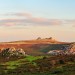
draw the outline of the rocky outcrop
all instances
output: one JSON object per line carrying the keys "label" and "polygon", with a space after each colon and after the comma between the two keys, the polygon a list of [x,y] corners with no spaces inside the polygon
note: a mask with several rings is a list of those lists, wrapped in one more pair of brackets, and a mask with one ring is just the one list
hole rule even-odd
{"label": "rocky outcrop", "polygon": [[3,56],[9,57],[14,56],[25,56],[25,51],[24,50],[20,48],[21,49],[11,48],[5,48],[1,50],[0,55]]}
{"label": "rocky outcrop", "polygon": [[67,50],[66,53],[75,54],[75,43],[73,43],[68,47],[65,49]]}
{"label": "rocky outcrop", "polygon": [[54,55],[61,55],[65,54],[70,55],[70,54],[74,55],[75,53],[75,43],[72,43],[66,46],[64,46],[64,49],[60,50],[51,50],[47,53],[49,54]]}
{"label": "rocky outcrop", "polygon": [[64,54],[64,51],[62,50],[51,50],[53,51],[49,51],[48,54],[55,55],[60,55]]}

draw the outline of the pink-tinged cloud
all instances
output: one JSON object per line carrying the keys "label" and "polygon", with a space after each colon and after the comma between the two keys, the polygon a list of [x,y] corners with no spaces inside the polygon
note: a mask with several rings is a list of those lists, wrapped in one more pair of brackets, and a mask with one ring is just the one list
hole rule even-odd
{"label": "pink-tinged cloud", "polygon": [[23,13],[25,12],[21,13],[20,12],[18,13],[10,13],[5,15],[9,16],[13,16],[22,17],[31,18],[32,16],[32,14],[27,12]]}
{"label": "pink-tinged cloud", "polygon": [[[3,26],[1,25],[6,26],[15,26],[15,25],[19,26],[20,24],[20,26],[31,25],[36,25],[34,26],[39,25],[41,26],[46,25],[57,25],[70,24],[75,25],[75,20],[70,20],[66,19],[68,20],[56,19],[52,19],[39,17],[35,17],[30,13],[10,13],[9,15],[18,17],[15,19],[16,18],[12,19],[14,18],[4,19],[0,20],[0,25]],[[23,17],[23,18],[22,19],[22,17]]]}
{"label": "pink-tinged cloud", "polygon": [[19,16],[22,17],[20,16],[30,18],[33,16],[29,13],[16,13],[12,15],[14,15]]}
{"label": "pink-tinged cloud", "polygon": [[57,19],[50,19],[50,24],[53,25],[62,25],[63,24],[63,20]]}
{"label": "pink-tinged cloud", "polygon": [[49,20],[45,18],[34,17],[33,16],[32,21],[39,22],[44,22]]}

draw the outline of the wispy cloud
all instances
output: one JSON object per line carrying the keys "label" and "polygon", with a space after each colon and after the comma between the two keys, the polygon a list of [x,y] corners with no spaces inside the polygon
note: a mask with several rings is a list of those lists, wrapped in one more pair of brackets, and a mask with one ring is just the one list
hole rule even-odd
{"label": "wispy cloud", "polygon": [[[57,25],[61,25],[68,24],[75,25],[75,20],[70,20],[66,19],[68,20],[58,19],[52,19],[39,17],[35,17],[30,13],[10,13],[5,15],[10,16],[11,16],[10,18],[8,19],[9,18],[4,19],[0,19],[0,26],[16,26],[14,25],[18,26],[22,26],[31,25],[36,25],[34,26],[38,25],[42,25],[40,26],[47,25],[54,25],[52,26]],[[11,17],[14,16],[14,17],[18,17],[16,19]]]}
{"label": "wispy cloud", "polygon": [[12,16],[23,17],[31,18],[32,16],[32,14],[27,12],[22,12],[24,13],[20,12],[22,13],[10,13],[5,15]]}

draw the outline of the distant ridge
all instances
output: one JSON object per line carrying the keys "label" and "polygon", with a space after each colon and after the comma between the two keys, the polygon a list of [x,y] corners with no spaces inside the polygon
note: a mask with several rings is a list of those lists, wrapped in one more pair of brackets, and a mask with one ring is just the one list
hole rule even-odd
{"label": "distant ridge", "polygon": [[67,42],[61,42],[56,40],[51,37],[49,38],[45,38],[41,39],[39,36],[37,39],[33,40],[23,40],[17,41],[5,42],[0,42],[0,44],[56,44],[69,43]]}

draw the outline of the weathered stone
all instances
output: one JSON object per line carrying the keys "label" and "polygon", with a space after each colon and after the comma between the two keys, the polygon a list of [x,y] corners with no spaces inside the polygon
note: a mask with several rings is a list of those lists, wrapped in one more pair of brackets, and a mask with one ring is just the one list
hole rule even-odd
{"label": "weathered stone", "polygon": [[25,55],[25,51],[24,50],[20,48],[21,49],[15,49],[14,47],[12,48],[7,48],[3,49],[0,53],[0,55],[9,57],[10,56],[24,56]]}

